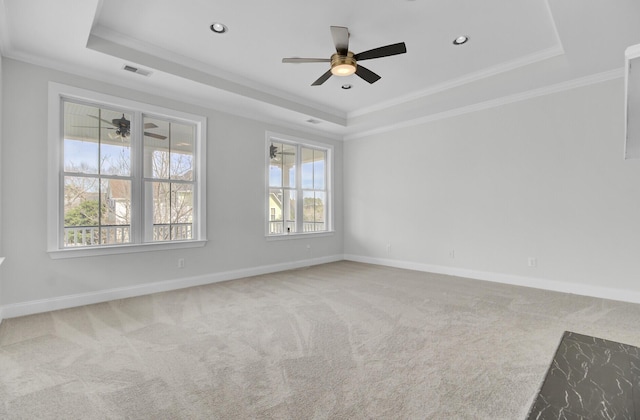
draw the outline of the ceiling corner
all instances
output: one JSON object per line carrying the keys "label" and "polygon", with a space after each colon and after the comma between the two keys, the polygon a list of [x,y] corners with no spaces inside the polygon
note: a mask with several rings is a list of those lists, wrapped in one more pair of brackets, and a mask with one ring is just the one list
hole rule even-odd
{"label": "ceiling corner", "polygon": [[87,33],[87,43],[89,40],[89,38],[98,24],[99,17],[101,13],[102,7],[103,9],[104,0],[97,0],[95,11],[88,35]]}
{"label": "ceiling corner", "polygon": [[11,49],[10,35],[9,32],[5,2],[4,0],[0,0],[0,55],[6,56]]}
{"label": "ceiling corner", "polygon": [[557,28],[556,21],[553,15],[549,2],[549,0],[544,0],[544,2],[555,37],[558,48],[559,48],[560,54],[564,54],[565,50]]}

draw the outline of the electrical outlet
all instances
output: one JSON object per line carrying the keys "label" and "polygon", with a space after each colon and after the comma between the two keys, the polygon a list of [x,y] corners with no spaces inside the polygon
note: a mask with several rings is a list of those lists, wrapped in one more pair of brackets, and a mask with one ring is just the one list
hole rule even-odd
{"label": "electrical outlet", "polygon": [[386,248],[386,253],[389,254],[391,253],[391,244],[389,243],[387,243]]}
{"label": "electrical outlet", "polygon": [[535,257],[529,257],[528,260],[528,266],[531,267],[536,267],[537,265],[537,258]]}
{"label": "electrical outlet", "polygon": [[185,259],[183,258],[179,258],[177,264],[178,268],[184,268],[185,266]]}
{"label": "electrical outlet", "polygon": [[455,259],[455,250],[450,250],[449,253],[449,258],[451,259]]}

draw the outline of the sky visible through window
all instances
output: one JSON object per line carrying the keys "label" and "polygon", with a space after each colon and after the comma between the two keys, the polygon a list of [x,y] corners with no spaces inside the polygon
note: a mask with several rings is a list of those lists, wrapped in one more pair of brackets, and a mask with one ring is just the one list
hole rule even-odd
{"label": "sky visible through window", "polygon": [[102,169],[103,173],[129,176],[127,164],[126,173],[122,173],[122,168],[117,168],[117,162],[130,162],[130,151],[129,142],[122,145],[99,144],[95,142],[65,139],[64,144],[65,151],[64,155],[65,159],[64,166],[67,171],[75,172],[77,168],[81,168],[85,166],[92,173],[97,173],[99,154],[98,152],[101,148],[100,156],[103,160]]}
{"label": "sky visible through window", "polygon": [[[100,145],[96,142],[90,141],[81,141],[73,139],[64,139],[64,154],[65,160],[64,165],[65,171],[74,172],[85,165],[87,166],[82,172],[89,170],[89,173],[98,173],[98,151],[101,147],[100,157],[103,159],[102,168],[102,173],[115,175],[129,176],[127,163],[127,173],[123,173],[122,169],[117,166],[123,162],[130,162],[130,154],[131,150],[129,142],[123,142],[122,146],[102,143]],[[185,165],[191,169],[192,154],[183,154],[172,151],[171,155],[172,167],[183,166],[186,164],[178,165],[178,160],[186,158],[189,162]]]}

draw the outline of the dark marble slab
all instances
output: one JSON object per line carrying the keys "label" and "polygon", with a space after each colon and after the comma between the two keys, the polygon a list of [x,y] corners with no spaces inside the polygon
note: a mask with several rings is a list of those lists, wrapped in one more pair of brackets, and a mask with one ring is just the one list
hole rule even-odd
{"label": "dark marble slab", "polygon": [[571,332],[565,332],[559,345],[539,393],[532,406],[527,420],[568,419],[621,419],[640,420],[640,349],[633,346]]}

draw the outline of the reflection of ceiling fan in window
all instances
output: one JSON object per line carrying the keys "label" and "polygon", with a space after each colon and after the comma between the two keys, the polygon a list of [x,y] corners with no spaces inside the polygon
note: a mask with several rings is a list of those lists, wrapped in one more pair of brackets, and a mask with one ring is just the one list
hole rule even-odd
{"label": "reflection of ceiling fan in window", "polygon": [[270,157],[271,159],[275,159],[277,156],[278,155],[295,155],[295,153],[291,152],[278,152],[278,147],[271,144],[270,147]]}
{"label": "reflection of ceiling fan in window", "polygon": [[[111,121],[92,115],[88,115],[89,117],[94,118],[107,124],[111,125],[113,127],[102,127],[111,130],[116,130],[115,134],[124,138],[128,137],[130,134],[130,121],[125,118],[124,113],[121,118],[113,119]],[[163,135],[158,134],[145,131],[144,134],[146,136],[162,140],[168,139]],[[159,127],[153,123],[144,123],[144,130],[151,129]]]}

